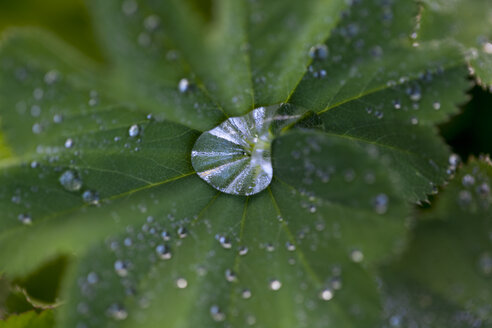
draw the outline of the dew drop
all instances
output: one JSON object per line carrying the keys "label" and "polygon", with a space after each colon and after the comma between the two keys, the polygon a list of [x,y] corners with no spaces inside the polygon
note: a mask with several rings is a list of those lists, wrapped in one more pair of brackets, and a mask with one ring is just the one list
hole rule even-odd
{"label": "dew drop", "polygon": [[448,162],[450,166],[452,169],[456,169],[460,163],[461,161],[459,155],[455,154],[451,154],[448,160]]}
{"label": "dew drop", "polygon": [[59,80],[59,72],[55,70],[51,70],[47,72],[44,77],[44,81],[47,85],[51,85],[55,83],[55,82]]}
{"label": "dew drop", "polygon": [[63,116],[60,114],[55,114],[53,117],[53,122],[57,124],[61,123],[63,120]]}
{"label": "dew drop", "polygon": [[181,239],[186,237],[188,233],[187,229],[184,227],[182,226],[177,229],[177,234],[180,239],[181,237]]}
{"label": "dew drop", "polygon": [[463,186],[468,187],[473,186],[471,185],[475,184],[475,179],[472,175],[468,174],[467,173],[464,177],[463,175],[462,182]]}
{"label": "dew drop", "polygon": [[128,317],[128,314],[125,308],[122,306],[118,304],[113,304],[108,308],[107,312],[108,316],[112,317],[114,319],[119,321],[124,320]]}
{"label": "dew drop", "polygon": [[289,251],[294,251],[296,250],[296,246],[292,243],[291,242],[287,242],[286,245],[286,249]]}
{"label": "dew drop", "polygon": [[39,88],[36,88],[33,92],[33,97],[37,100],[41,100],[43,98],[44,94],[44,93],[43,89]]}
{"label": "dew drop", "polygon": [[149,31],[154,31],[160,24],[160,18],[156,15],[151,15],[147,17],[146,17],[144,21],[144,27]]}
{"label": "dew drop", "polygon": [[68,170],[63,173],[62,174],[59,179],[60,184],[68,191],[77,191],[81,189],[82,185],[82,180],[81,180],[76,172],[71,170]]}
{"label": "dew drop", "polygon": [[172,258],[172,254],[170,249],[169,246],[160,244],[156,248],[156,252],[160,259],[164,260],[168,260]]}
{"label": "dew drop", "polygon": [[179,81],[178,88],[181,93],[184,93],[190,90],[190,87],[191,85],[188,79],[184,78]]}
{"label": "dew drop", "polygon": [[135,124],[131,126],[128,131],[129,136],[133,138],[139,135],[140,131],[140,127],[136,124]]}
{"label": "dew drop", "polygon": [[320,45],[316,45],[310,48],[309,53],[309,55],[312,59],[317,60],[323,60],[327,58],[329,53],[328,48],[325,44],[318,44]]}
{"label": "dew drop", "polygon": [[364,258],[364,254],[360,250],[356,249],[357,250],[352,250],[350,254],[350,257],[353,262],[358,263],[362,262]]}
{"label": "dew drop", "polygon": [[99,204],[99,197],[98,193],[90,190],[87,190],[83,192],[82,197],[83,201],[88,204],[95,205]]}
{"label": "dew drop", "polygon": [[92,285],[96,284],[99,280],[99,279],[98,275],[94,272],[90,272],[87,277],[87,282]]}
{"label": "dew drop", "polygon": [[387,212],[389,201],[388,196],[385,194],[382,193],[378,195],[372,200],[372,205],[377,214],[383,214]]}
{"label": "dew drop", "polygon": [[418,85],[414,85],[414,86],[408,88],[407,90],[407,94],[408,94],[410,99],[415,102],[420,101],[422,97],[422,95],[420,87]]}
{"label": "dew drop", "polygon": [[238,250],[238,254],[242,256],[246,255],[248,252],[248,247],[244,246],[240,246]]}
{"label": "dew drop", "polygon": [[477,191],[479,195],[484,196],[485,196],[489,195],[490,191],[490,187],[487,183],[483,182],[485,183],[479,184],[481,185],[477,187]]}
{"label": "dew drop", "polygon": [[68,148],[72,148],[73,144],[73,139],[69,138],[67,139],[66,140],[64,144],[65,148],[70,149]]}
{"label": "dew drop", "polygon": [[32,224],[32,220],[30,216],[31,215],[25,214],[20,214],[18,217],[18,219],[21,223],[25,225],[29,225]]}
{"label": "dew drop", "polygon": [[225,320],[225,315],[217,305],[213,305],[210,309],[210,314],[213,320],[217,322],[220,322]]}
{"label": "dew drop", "polygon": [[114,267],[115,271],[120,277],[124,277],[128,275],[128,266],[124,261],[118,260],[116,262],[115,260]]}
{"label": "dew drop", "polygon": [[218,240],[221,246],[225,249],[230,249],[232,246],[231,240],[228,237],[224,236],[218,236]]}
{"label": "dew drop", "polygon": [[237,276],[235,272],[229,269],[228,268],[225,272],[225,277],[228,282],[236,282],[237,280]]}
{"label": "dew drop", "polygon": [[250,289],[246,288],[247,289],[243,289],[241,293],[241,297],[244,299],[248,299],[251,298],[252,294]]}
{"label": "dew drop", "polygon": [[331,289],[327,288],[324,288],[319,294],[319,298],[324,301],[328,301],[332,299],[334,295],[333,291]]}
{"label": "dew drop", "polygon": [[169,232],[167,231],[162,231],[161,234],[161,238],[165,241],[169,241],[171,238],[171,236]]}
{"label": "dew drop", "polygon": [[269,288],[274,291],[278,291],[282,286],[282,284],[279,280],[275,279],[271,280],[269,284]]}
{"label": "dew drop", "polygon": [[188,283],[186,279],[184,278],[180,278],[176,279],[176,285],[179,289],[183,289],[187,287],[188,285]]}
{"label": "dew drop", "polygon": [[294,115],[277,115],[278,105],[267,107],[260,107],[241,117],[230,118],[215,128],[202,134],[195,143],[191,155],[192,165],[199,176],[215,188],[225,193],[237,195],[253,195],[265,189],[271,182],[273,174],[271,159],[271,143],[275,134],[271,131],[272,122],[278,123],[275,127],[286,122],[291,122],[299,117]]}

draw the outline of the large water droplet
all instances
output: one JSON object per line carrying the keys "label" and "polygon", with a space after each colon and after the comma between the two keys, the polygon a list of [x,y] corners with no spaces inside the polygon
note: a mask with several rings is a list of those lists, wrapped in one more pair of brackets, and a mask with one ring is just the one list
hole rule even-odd
{"label": "large water droplet", "polygon": [[193,167],[199,176],[215,188],[225,193],[237,195],[253,195],[263,190],[270,184],[273,174],[271,159],[271,144],[276,132],[284,125],[297,120],[301,116],[291,114],[279,113],[280,104],[268,107],[260,107],[241,117],[230,118],[215,128],[202,134],[194,145],[191,157]]}

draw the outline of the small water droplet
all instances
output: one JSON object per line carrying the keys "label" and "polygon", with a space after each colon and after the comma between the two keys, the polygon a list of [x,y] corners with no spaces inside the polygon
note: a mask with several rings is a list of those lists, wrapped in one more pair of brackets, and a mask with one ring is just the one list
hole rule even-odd
{"label": "small water droplet", "polygon": [[144,27],[149,31],[153,31],[159,27],[160,23],[160,18],[156,15],[151,15],[147,17],[146,17],[144,21]]}
{"label": "small water droplet", "polygon": [[484,196],[488,196],[490,192],[490,187],[487,183],[483,182],[485,183],[479,184],[481,185],[477,187],[477,191],[479,195]]}
{"label": "small water droplet", "polygon": [[172,257],[171,249],[166,245],[161,245],[163,244],[156,246],[156,252],[160,259],[167,260],[171,259]]}
{"label": "small water droplet", "polygon": [[128,131],[129,136],[133,138],[139,135],[140,131],[140,127],[136,124],[135,124],[131,126]]}
{"label": "small water droplet", "polygon": [[161,238],[165,241],[169,241],[171,238],[171,236],[169,232],[167,231],[162,231],[161,234]]}
{"label": "small water droplet", "polygon": [[242,256],[246,255],[248,252],[248,247],[244,246],[240,246],[238,249],[238,254]]}
{"label": "small water droplet", "polygon": [[82,186],[82,180],[81,180],[76,172],[71,170],[68,170],[63,173],[62,174],[59,179],[60,184],[68,191],[72,191],[71,192],[80,190]]}
{"label": "small water droplet", "polygon": [[180,226],[177,230],[177,234],[179,238],[185,238],[187,236],[188,232],[186,228],[182,226]]}
{"label": "small water droplet", "polygon": [[235,272],[230,269],[227,269],[225,272],[225,277],[228,282],[236,282],[237,280],[237,276]]}
{"label": "small water droplet", "polygon": [[47,72],[44,77],[44,81],[47,85],[51,85],[58,81],[60,75],[58,71],[54,70],[51,70]]}
{"label": "small water droplet", "polygon": [[32,132],[35,134],[40,134],[42,132],[42,128],[43,129],[41,124],[40,123],[36,123],[34,124],[33,124],[32,128]]}
{"label": "small water droplet", "polygon": [[354,250],[352,250],[350,254],[350,257],[353,262],[358,263],[362,262],[364,258],[364,254],[360,250],[356,249]]}
{"label": "small water droplet", "polygon": [[41,100],[43,98],[44,94],[44,90],[40,88],[36,88],[33,92],[33,97],[37,100]]}
{"label": "small water droplet", "polygon": [[328,48],[325,44],[318,44],[320,45],[316,45],[310,48],[309,53],[309,55],[312,59],[317,60],[323,60],[327,58],[329,53]]}
{"label": "small water droplet", "polygon": [[231,240],[227,236],[223,236],[221,235],[217,237],[217,238],[221,246],[225,249],[230,249],[232,246]]}
{"label": "small water droplet", "polygon": [[65,148],[67,148],[67,149],[72,147],[73,145],[73,139],[69,138],[67,139],[66,140],[64,144]]}
{"label": "small water droplet", "polygon": [[459,165],[461,161],[459,155],[455,154],[451,154],[448,160],[449,164],[452,168],[456,169],[458,165]]}
{"label": "small water droplet", "polygon": [[269,288],[274,291],[278,291],[282,286],[282,284],[279,280],[275,279],[271,280],[269,284]]}
{"label": "small water droplet", "polygon": [[119,304],[113,304],[108,308],[107,313],[107,315],[118,321],[125,320],[128,316],[128,314],[125,308]]}
{"label": "small water droplet", "polygon": [[289,251],[294,251],[296,250],[296,246],[292,243],[291,242],[287,242],[286,245],[286,249]]}
{"label": "small water droplet", "polygon": [[18,219],[21,223],[25,225],[29,225],[32,224],[32,220],[30,216],[31,215],[25,214],[20,214],[18,217]]}
{"label": "small water droplet", "polygon": [[190,87],[191,85],[188,79],[184,78],[179,81],[178,88],[181,93],[184,93],[190,90]]}
{"label": "small water droplet", "polygon": [[219,322],[224,321],[225,319],[225,315],[217,305],[213,305],[210,309],[210,313],[214,321]]}
{"label": "small water droplet", "polygon": [[334,295],[333,291],[331,289],[327,288],[326,288],[322,290],[321,291],[319,294],[319,298],[324,301],[328,301],[332,299]]}
{"label": "small water droplet", "polygon": [[96,205],[99,204],[99,196],[96,192],[89,190],[83,191],[82,198],[84,202],[92,205]]}
{"label": "small water droplet", "polygon": [[380,194],[378,194],[372,201],[372,205],[377,214],[383,214],[387,212],[388,207],[389,203],[389,199],[387,195],[382,193]]}
{"label": "small water droplet", "polygon": [[250,289],[246,288],[247,289],[243,289],[241,293],[241,297],[244,299],[248,299],[251,298],[252,294]]}
{"label": "small water droplet", "polygon": [[61,123],[63,120],[63,116],[60,114],[55,114],[53,117],[53,122],[57,124]]}
{"label": "small water droplet", "polygon": [[90,272],[87,277],[87,282],[92,285],[97,283],[99,280],[99,279],[98,275],[94,272]]}
{"label": "small water droplet", "polygon": [[421,90],[419,86],[415,84],[407,89],[407,93],[412,101],[417,102],[421,100],[422,96]]}
{"label": "small water droplet", "polygon": [[128,272],[128,266],[124,261],[118,260],[116,262],[115,260],[114,267],[115,271],[120,277],[124,277],[127,276]]}
{"label": "small water droplet", "polygon": [[475,184],[475,179],[472,175],[468,174],[467,173],[464,177],[463,175],[462,182],[463,186],[468,187],[469,187]]}
{"label": "small water droplet", "polygon": [[186,279],[181,277],[177,279],[176,280],[176,285],[179,289],[183,289],[187,287],[188,285],[188,283]]}

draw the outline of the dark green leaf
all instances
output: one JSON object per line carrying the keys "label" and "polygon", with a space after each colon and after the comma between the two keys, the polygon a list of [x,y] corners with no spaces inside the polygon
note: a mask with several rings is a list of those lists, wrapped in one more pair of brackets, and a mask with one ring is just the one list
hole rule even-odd
{"label": "dark green leaf", "polygon": [[490,280],[492,276],[492,248],[491,244],[492,220],[492,195],[490,189],[492,181],[492,167],[490,160],[474,161],[459,171],[453,182],[447,187],[437,201],[434,208],[424,212],[420,215],[415,234],[407,250],[399,261],[388,268],[386,275],[388,282],[388,293],[390,297],[387,306],[392,316],[399,317],[403,326],[409,326],[414,322],[434,327],[488,327],[492,322],[492,290]]}

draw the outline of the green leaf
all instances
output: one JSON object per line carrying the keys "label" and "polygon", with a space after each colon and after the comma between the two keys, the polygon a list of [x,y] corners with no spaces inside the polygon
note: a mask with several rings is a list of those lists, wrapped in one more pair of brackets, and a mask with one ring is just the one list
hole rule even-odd
{"label": "green leaf", "polygon": [[54,327],[54,317],[52,311],[44,311],[39,314],[33,311],[29,311],[18,315],[14,315],[10,317],[5,321],[0,321],[0,327],[3,328],[49,328]]}
{"label": "green leaf", "polygon": [[471,1],[463,0],[453,1],[431,0],[424,0],[422,3],[422,9],[418,37],[424,40],[448,38],[455,40],[465,49],[469,51],[469,62],[473,73],[480,84],[487,86],[492,86],[492,11],[487,0],[477,0]]}
{"label": "green leaf", "polygon": [[[350,327],[373,326],[379,319],[375,285],[358,262],[369,263],[388,255],[388,249],[398,249],[404,229],[403,219],[408,211],[405,201],[400,198],[386,172],[376,159],[360,161],[352,167],[355,173],[372,172],[376,181],[368,188],[363,177],[347,182],[343,175],[334,175],[329,182],[332,192],[325,193],[326,180],[311,172],[293,178],[292,173],[301,171],[308,160],[324,174],[341,167],[350,155],[354,160],[364,152],[344,140],[328,141],[321,133],[303,132],[280,138],[276,144],[277,178],[267,191],[246,199],[211,193],[206,189],[209,201],[194,201],[183,207],[178,204],[167,211],[163,202],[175,203],[181,198],[177,195],[164,195],[157,190],[143,195],[136,202],[146,213],[118,201],[104,211],[125,222],[140,222],[126,228],[127,232],[107,239],[107,243],[91,250],[82,260],[73,278],[69,293],[73,302],[62,322],[66,327],[82,322],[89,326],[103,326],[117,319],[129,318],[125,322],[129,327],[144,319],[143,325],[154,326],[163,320],[176,327],[203,324],[213,326],[215,317],[209,313],[216,305],[231,324],[241,326],[252,320],[262,325],[271,326],[282,317],[281,325],[286,327],[323,326],[327,321]],[[305,151],[303,159],[290,160],[290,165],[283,166],[292,153]],[[343,149],[346,157],[326,159],[322,154],[338,152]],[[334,295],[332,300],[325,301],[318,299],[325,288]],[[161,259],[159,247],[170,248],[171,255]],[[278,291],[270,290],[275,279],[282,285]],[[251,292],[251,299],[243,299],[244,288]],[[240,247],[248,247],[247,255],[239,255]],[[163,231],[170,234],[170,241],[162,240]],[[194,195],[193,200],[205,199],[204,195]],[[296,305],[300,298],[307,307]],[[234,277],[228,276],[227,270],[234,272]],[[300,274],[301,287],[296,282]],[[353,230],[354,225],[359,227],[359,232]]]}
{"label": "green leaf", "polygon": [[[399,260],[387,268],[385,276],[388,282],[389,301],[387,305],[392,315],[400,318],[401,325],[406,326],[415,321],[435,327],[447,327],[453,317],[451,327],[470,327],[479,323],[484,326],[492,325],[492,290],[490,282],[492,275],[492,250],[491,243],[492,195],[490,191],[492,180],[492,166],[489,159],[478,161],[474,160],[462,168],[437,201],[434,208],[424,212],[420,215],[414,236],[408,248]],[[406,312],[410,307],[411,313]]]}
{"label": "green leaf", "polygon": [[[421,201],[447,178],[449,151],[436,134],[434,124],[444,122],[466,98],[465,93],[469,85],[463,52],[451,42],[428,41],[415,48],[407,37],[412,33],[417,6],[412,0],[398,2],[356,1],[348,7],[344,1],[216,1],[210,21],[202,17],[187,1],[110,1],[89,1],[95,24],[110,62],[109,68],[96,65],[44,32],[24,30],[9,33],[0,50],[0,109],[2,131],[15,156],[0,162],[0,269],[10,276],[23,276],[60,255],[74,258],[61,292],[67,303],[58,311],[58,327],[162,326],[163,321],[174,327],[258,324],[267,327],[378,327],[382,308],[373,271],[377,265],[402,252],[411,202]],[[278,105],[281,113],[301,113],[297,121],[281,127],[272,143],[273,182],[263,191],[251,197],[232,196],[219,192],[197,177],[191,163],[192,148],[202,132],[214,128],[230,116],[243,115],[260,106]]]}

